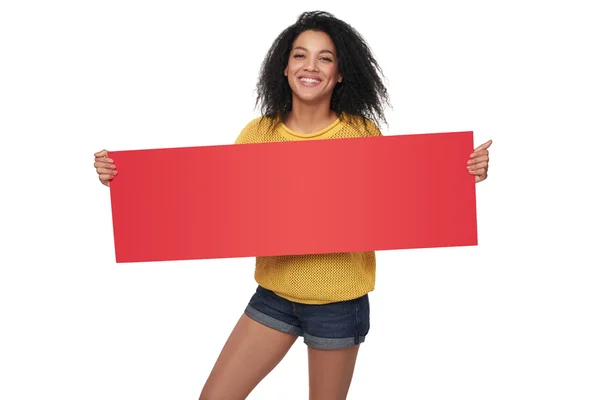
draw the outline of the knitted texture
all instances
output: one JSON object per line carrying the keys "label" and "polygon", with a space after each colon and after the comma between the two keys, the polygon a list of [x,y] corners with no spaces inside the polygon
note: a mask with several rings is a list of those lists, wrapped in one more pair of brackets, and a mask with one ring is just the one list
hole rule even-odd
{"label": "knitted texture", "polygon": [[[374,252],[362,252],[358,253],[342,253],[256,257],[255,280],[261,286],[291,301],[308,304],[324,304],[358,298],[374,289],[376,264]],[[353,116],[344,115],[329,126],[313,134],[299,134],[292,131],[282,123],[272,125],[270,120],[259,118],[254,119],[242,130],[235,143],[242,144],[307,140],[354,138],[372,136],[381,136],[381,132],[372,121],[367,120],[365,125],[361,119]]]}

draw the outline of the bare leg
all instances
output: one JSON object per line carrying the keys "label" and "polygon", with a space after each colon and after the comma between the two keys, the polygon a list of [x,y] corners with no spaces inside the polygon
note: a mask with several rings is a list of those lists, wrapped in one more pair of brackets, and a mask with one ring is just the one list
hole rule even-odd
{"label": "bare leg", "polygon": [[278,331],[258,323],[244,314],[239,320],[227,341],[214,366],[200,395],[200,400],[240,400],[245,399],[264,377],[274,369],[276,365],[280,362],[296,340],[296,336]]}
{"label": "bare leg", "polygon": [[352,378],[359,348],[359,344],[345,349],[327,350],[323,350],[308,348],[309,372],[310,400],[345,400],[348,393]]}

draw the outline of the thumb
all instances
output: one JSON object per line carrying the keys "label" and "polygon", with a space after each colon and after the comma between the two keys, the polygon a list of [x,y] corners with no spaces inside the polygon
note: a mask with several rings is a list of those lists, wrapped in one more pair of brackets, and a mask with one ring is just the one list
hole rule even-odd
{"label": "thumb", "polygon": [[492,143],[492,140],[488,140],[488,141],[476,148],[474,151],[475,152],[486,149],[490,147]]}

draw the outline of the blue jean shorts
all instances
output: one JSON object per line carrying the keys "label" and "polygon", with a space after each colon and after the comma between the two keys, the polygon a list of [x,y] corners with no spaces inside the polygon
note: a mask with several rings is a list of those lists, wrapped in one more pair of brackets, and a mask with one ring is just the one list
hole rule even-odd
{"label": "blue jean shorts", "polygon": [[370,311],[368,294],[356,299],[333,303],[312,305],[292,302],[277,295],[273,292],[259,286],[250,300],[245,312],[247,316],[259,323],[279,331],[303,337],[305,344],[309,347],[319,349],[340,349],[363,343],[370,327]]}

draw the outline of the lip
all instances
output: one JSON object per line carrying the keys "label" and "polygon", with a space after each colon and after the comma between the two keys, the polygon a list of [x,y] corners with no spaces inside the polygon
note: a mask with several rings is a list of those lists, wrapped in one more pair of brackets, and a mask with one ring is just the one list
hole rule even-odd
{"label": "lip", "polygon": [[[301,85],[304,86],[311,87],[319,85],[322,81],[319,77],[318,77],[302,75],[298,77],[298,79]],[[317,81],[315,82],[311,82],[303,81],[303,79],[311,79]]]}

